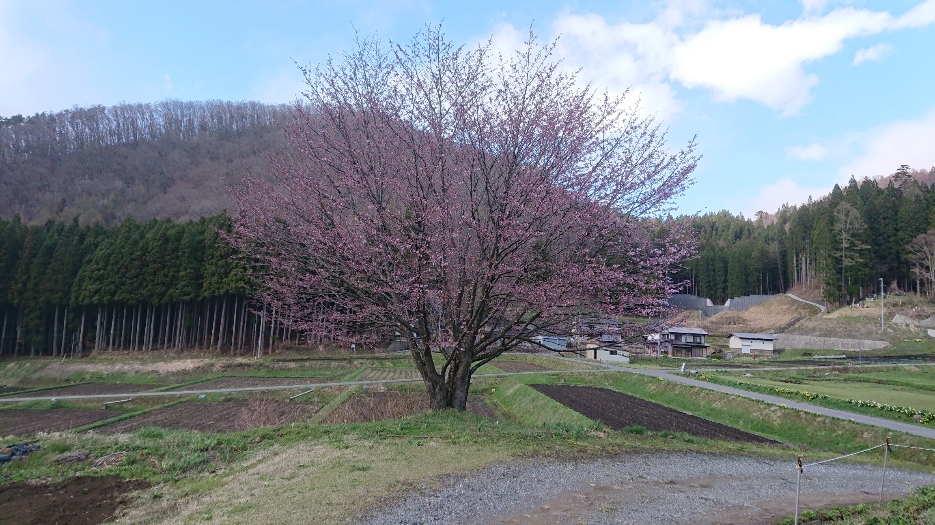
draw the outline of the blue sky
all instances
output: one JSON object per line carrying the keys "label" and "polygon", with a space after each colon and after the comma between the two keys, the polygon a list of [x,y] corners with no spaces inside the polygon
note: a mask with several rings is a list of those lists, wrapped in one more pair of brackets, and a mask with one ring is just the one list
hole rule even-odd
{"label": "blue sky", "polygon": [[505,51],[518,45],[531,23],[545,40],[561,36],[558,50],[568,68],[582,68],[583,79],[617,92],[627,88],[670,129],[671,145],[676,148],[697,133],[702,158],[694,186],[677,204],[681,212],[729,210],[750,215],[758,210],[773,211],[784,202],[795,204],[820,195],[849,178],[890,174],[901,164],[926,169],[935,166],[935,0],[805,0],[717,1],[713,0],[524,2],[338,1],[267,0],[263,2],[0,0],[0,115],[29,114],[84,105],[155,101],[170,98],[186,100],[226,99],[286,102],[294,99],[303,87],[295,63],[314,64],[351,46],[355,30],[404,41],[426,25],[442,22],[452,41],[470,44],[493,37],[495,48]]}

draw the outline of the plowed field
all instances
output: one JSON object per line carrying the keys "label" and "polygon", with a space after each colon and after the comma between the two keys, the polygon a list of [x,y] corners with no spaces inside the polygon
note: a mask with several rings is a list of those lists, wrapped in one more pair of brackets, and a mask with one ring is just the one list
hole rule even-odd
{"label": "plowed field", "polygon": [[42,525],[57,524],[80,525],[94,525],[110,521],[119,506],[123,503],[127,493],[149,487],[150,483],[143,481],[128,481],[115,477],[94,477],[88,476],[73,478],[59,483],[40,485],[21,483],[0,485],[0,523],[12,525]]}
{"label": "plowed field", "polygon": [[591,419],[599,421],[611,428],[617,430],[631,426],[640,426],[652,431],[665,431],[682,432],[703,438],[763,444],[776,442],[766,438],[666,407],[662,405],[608,389],[583,386],[557,385],[531,385],[536,390]]}
{"label": "plowed field", "polygon": [[217,433],[230,432],[265,426],[271,426],[307,420],[315,409],[314,405],[299,403],[287,403],[263,400],[238,400],[227,402],[189,402],[157,410],[96,429],[95,432],[106,434],[128,433],[142,428],[151,426],[169,429],[181,429]]}
{"label": "plowed field", "polygon": [[79,409],[71,408],[59,408],[46,410],[8,410],[0,412],[0,437],[11,436],[31,436],[41,432],[59,432],[86,425],[98,421],[114,417],[118,414],[112,411]]}

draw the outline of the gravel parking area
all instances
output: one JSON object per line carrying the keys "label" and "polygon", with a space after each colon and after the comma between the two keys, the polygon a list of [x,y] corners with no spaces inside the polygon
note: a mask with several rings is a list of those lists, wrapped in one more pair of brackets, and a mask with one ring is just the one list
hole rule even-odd
{"label": "gravel parking area", "polygon": [[[372,525],[457,524],[521,524],[525,525],[570,524],[771,524],[792,513],[794,508],[796,471],[792,460],[693,453],[628,454],[589,462],[562,462],[541,460],[498,465],[476,474],[450,479],[435,488],[423,486],[420,491],[362,518],[360,522]],[[878,501],[881,467],[838,463],[808,468],[803,476],[801,506],[802,510]],[[887,469],[885,498],[892,499],[906,494],[907,489],[935,482],[934,475]]]}

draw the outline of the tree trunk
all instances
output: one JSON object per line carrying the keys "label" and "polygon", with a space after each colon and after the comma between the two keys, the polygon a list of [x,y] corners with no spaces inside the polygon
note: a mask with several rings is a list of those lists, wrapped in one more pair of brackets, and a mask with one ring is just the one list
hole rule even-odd
{"label": "tree trunk", "polygon": [[448,385],[448,395],[449,401],[445,408],[452,408],[462,411],[466,410],[466,405],[471,376],[471,363],[465,359],[459,359],[456,365],[449,372],[447,381]]}
{"label": "tree trunk", "polygon": [[125,340],[126,332],[126,323],[127,305],[125,302],[124,306],[123,311],[121,318],[121,325],[120,338],[118,347],[121,349],[126,349],[126,338]]}
{"label": "tree trunk", "polygon": [[65,307],[64,312],[62,330],[62,335],[61,342],[60,353],[64,358],[64,350],[66,338],[68,309]]}
{"label": "tree trunk", "polygon": [[8,317],[8,309],[4,309],[4,319],[2,331],[2,335],[0,335],[0,356],[2,356],[5,345],[5,339]]}
{"label": "tree trunk", "polygon": [[266,307],[264,304],[263,312],[260,317],[258,333],[258,342],[256,356],[259,359],[262,355],[264,334],[265,330],[265,321]]}
{"label": "tree trunk", "polygon": [[233,307],[232,313],[233,317],[231,325],[232,326],[231,347],[231,353],[233,356],[237,340],[238,317],[238,306],[239,298],[235,296],[235,303]]}
{"label": "tree trunk", "polygon": [[247,325],[247,316],[248,312],[246,302],[246,298],[243,298],[241,304],[241,321],[240,334],[238,346],[238,355],[242,355],[245,339],[245,333]]}
{"label": "tree trunk", "polygon": [[117,306],[113,305],[111,309],[112,310],[111,317],[111,323],[109,343],[109,350],[112,351],[114,350],[115,325],[116,315],[117,317]]}
{"label": "tree trunk", "polygon": [[96,325],[95,340],[95,352],[101,351],[101,326],[102,320],[103,306],[99,305]]}
{"label": "tree trunk", "polygon": [[207,346],[209,350],[214,346],[216,334],[216,326],[218,318],[218,301],[213,299],[214,306],[213,311],[213,315],[211,316],[210,339]]}
{"label": "tree trunk", "polygon": [[86,308],[82,308],[82,316],[79,335],[78,348],[78,355],[79,359],[83,356],[84,330],[85,324],[85,320]]}
{"label": "tree trunk", "polygon": [[227,302],[227,297],[222,297],[222,305],[220,321],[220,325],[218,329],[217,350],[220,353],[222,347],[225,333],[226,310]]}
{"label": "tree trunk", "polygon": [[271,354],[274,350],[275,335],[276,325],[276,308],[273,306],[271,314],[270,329],[268,354]]}
{"label": "tree trunk", "polygon": [[[53,336],[52,341],[52,356],[56,358],[57,354],[58,328],[59,305],[56,305],[54,320]],[[0,346],[0,352],[2,352],[2,346]]]}
{"label": "tree trunk", "polygon": [[134,328],[132,332],[133,334],[133,341],[132,348],[134,352],[138,350],[141,309],[141,304],[136,304],[136,311],[134,315]]}

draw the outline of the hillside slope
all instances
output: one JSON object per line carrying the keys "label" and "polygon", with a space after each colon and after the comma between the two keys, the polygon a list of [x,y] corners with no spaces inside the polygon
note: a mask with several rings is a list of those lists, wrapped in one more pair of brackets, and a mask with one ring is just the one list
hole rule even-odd
{"label": "hillside slope", "polygon": [[289,118],[288,108],[247,102],[238,103],[216,102],[194,103],[168,101],[162,103],[83,108],[31,117],[25,121],[0,127],[0,219],[19,214],[26,223],[37,224],[51,218],[68,221],[76,216],[83,223],[98,222],[113,225],[132,215],[135,219],[167,218],[183,221],[218,214],[231,206],[227,185],[237,186],[248,172],[264,178],[268,170],[268,155],[285,147],[286,141],[280,123]]}

